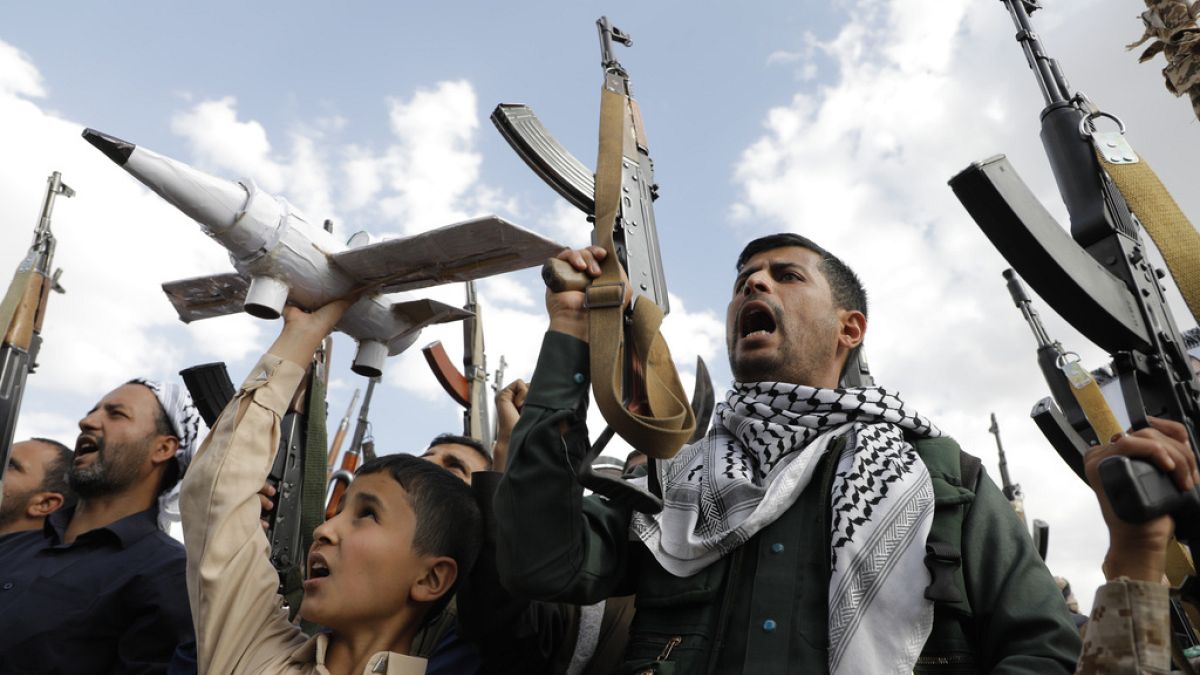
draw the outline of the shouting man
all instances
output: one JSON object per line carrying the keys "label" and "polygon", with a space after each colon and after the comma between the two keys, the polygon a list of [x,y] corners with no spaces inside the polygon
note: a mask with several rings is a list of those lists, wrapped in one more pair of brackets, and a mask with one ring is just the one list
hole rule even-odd
{"label": "shouting man", "polygon": [[[727,313],[727,344],[734,381],[705,438],[654,466],[666,508],[657,515],[636,514],[594,496],[585,499],[573,475],[589,444],[584,413],[588,397],[588,315],[582,292],[546,293],[550,324],[497,494],[498,560],[502,581],[515,592],[541,599],[587,603],[636,590],[636,611],[621,673],[669,669],[683,673],[925,673],[952,666],[956,672],[1072,673],[1080,641],[1052,578],[1001,493],[971,457],[891,391],[877,387],[839,388],[843,368],[863,343],[867,326],[867,298],[855,274],[838,258],[798,234],[778,234],[755,240],[740,254]],[[592,247],[559,255],[576,269],[596,277],[605,250]]]}

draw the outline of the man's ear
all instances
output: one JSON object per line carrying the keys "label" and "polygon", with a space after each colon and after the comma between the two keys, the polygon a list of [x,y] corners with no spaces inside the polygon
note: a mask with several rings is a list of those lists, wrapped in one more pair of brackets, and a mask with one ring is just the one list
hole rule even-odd
{"label": "man's ear", "polygon": [[30,518],[43,518],[56,511],[61,508],[64,502],[64,498],[62,494],[54,492],[39,492],[32,496],[26,506],[26,516]]}
{"label": "man's ear", "polygon": [[839,343],[848,350],[852,349],[862,344],[864,339],[867,325],[867,319],[861,311],[855,310],[839,310],[841,329],[839,336]]}
{"label": "man's ear", "polygon": [[165,462],[176,456],[179,445],[179,439],[173,436],[165,435],[159,435],[157,439],[156,443],[151,453],[151,461],[156,466]]}
{"label": "man's ear", "polygon": [[444,595],[452,589],[458,576],[457,562],[452,558],[447,556],[427,558],[427,566],[424,574],[416,580],[410,591],[410,597],[414,602],[423,603],[432,603]]}

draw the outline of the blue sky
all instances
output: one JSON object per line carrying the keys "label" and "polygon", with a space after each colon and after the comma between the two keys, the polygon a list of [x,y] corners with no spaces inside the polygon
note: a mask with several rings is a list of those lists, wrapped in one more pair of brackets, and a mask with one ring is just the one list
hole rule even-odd
{"label": "blue sky", "polygon": [[[317,218],[333,217],[339,236],[363,229],[377,235],[409,233],[491,211],[568,244],[584,243],[588,225],[517,160],[486,118],[496,102],[527,102],[575,155],[593,165],[600,67],[594,20],[602,13],[634,37],[633,49],[617,48],[643,109],[662,196],[655,207],[674,310],[664,328],[688,385],[696,354],[707,359],[719,392],[728,382],[722,323],[737,250],[752,236],[785,229],[803,232],[841,255],[862,274],[874,302],[867,345],[876,376],[995,468],[987,413],[999,415],[1013,474],[1026,488],[1028,514],[1052,523],[1051,567],[1070,575],[1086,606],[1106,541],[1091,497],[1040,438],[1026,414],[1045,389],[1034,364],[1032,339],[1005,294],[998,272],[1005,266],[954,199],[944,182],[970,162],[1004,151],[1053,213],[1062,214],[1035,135],[1040,101],[1002,4],[993,0],[841,0],[837,2],[391,3],[7,3],[0,6],[0,118],[8,124],[0,165],[0,270],[12,269],[27,247],[47,173],[59,169],[80,196],[59,203],[55,224],[67,295],[52,298],[41,370],[32,376],[18,434],[74,438],[73,422],[105,391],[134,375],[162,376],[196,363],[224,359],[240,379],[278,328],[242,315],[182,326],[157,287],[164,281],[229,270],[222,252],[192,224],[77,138],[88,125],[233,180],[247,175]],[[1141,3],[1064,0],[1035,15],[1037,28],[1076,86],[1126,118],[1133,139],[1189,211],[1200,198],[1184,190],[1192,162],[1176,148],[1194,141],[1198,130],[1186,104],[1163,91],[1157,65],[1140,65],[1122,46],[1139,36]],[[381,449],[418,452],[435,433],[457,429],[460,417],[414,351],[392,360],[372,411]],[[544,322],[537,278],[530,272],[480,284],[491,368],[505,355],[510,377],[529,375]],[[340,340],[330,412],[340,416],[361,380],[348,372],[352,344]],[[1102,356],[1053,316],[1050,329],[1096,364]],[[429,329],[416,344],[440,338],[454,355],[461,351],[459,328]],[[460,286],[430,292],[443,301],[461,303]]]}

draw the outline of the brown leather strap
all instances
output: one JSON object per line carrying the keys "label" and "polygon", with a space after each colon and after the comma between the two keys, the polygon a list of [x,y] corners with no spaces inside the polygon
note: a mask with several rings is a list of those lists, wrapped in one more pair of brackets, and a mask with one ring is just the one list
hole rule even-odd
{"label": "brown leather strap", "polygon": [[[594,243],[609,252],[601,266],[601,274],[586,291],[589,310],[589,338],[593,392],[602,415],[617,433],[634,447],[652,457],[662,459],[672,457],[694,432],[694,415],[666,344],[659,330],[663,315],[661,308],[649,301],[635,302],[627,337],[623,302],[626,287],[614,245],[613,230],[620,206],[622,167],[625,157],[637,157],[629,100],[626,96],[603,89],[601,93],[600,137],[595,184],[595,224]],[[625,350],[630,350],[641,369],[635,383],[624,383]],[[627,384],[636,392],[632,404],[639,412],[631,411],[622,401]]]}

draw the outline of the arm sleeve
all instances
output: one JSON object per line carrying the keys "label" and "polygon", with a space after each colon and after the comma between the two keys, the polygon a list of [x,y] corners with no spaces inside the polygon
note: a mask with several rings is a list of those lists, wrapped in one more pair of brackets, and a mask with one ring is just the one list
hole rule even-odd
{"label": "arm sleeve", "polygon": [[627,560],[630,512],[595,496],[585,499],[574,469],[583,459],[589,447],[585,418],[588,395],[588,344],[563,333],[547,332],[528,395],[510,445],[509,465],[499,484],[494,502],[497,533],[497,566],[500,580],[513,595],[535,599],[590,605],[611,595],[623,578]]}
{"label": "arm sleeve", "polygon": [[1126,673],[1130,675],[1165,675],[1171,671],[1168,589],[1165,585],[1120,578],[1097,588],[1076,675],[1099,675],[1109,673]]}
{"label": "arm sleeve", "polygon": [[983,671],[994,674],[1068,675],[1074,671],[1081,646],[1079,637],[1061,594],[1048,570],[1037,554],[1031,539],[1007,500],[986,474],[981,474],[974,501],[967,515],[963,530],[964,549],[971,561],[964,572],[974,620],[976,645]]}
{"label": "arm sleeve", "polygon": [[265,481],[280,443],[280,419],[305,373],[301,367],[269,354],[260,360],[203,443],[185,474],[180,502],[187,553],[187,586],[196,638],[200,673],[229,673],[252,672],[273,661],[280,662],[305,641],[298,627],[291,624],[277,594],[278,576],[269,561],[269,544],[261,526],[258,493]]}
{"label": "arm sleeve", "polygon": [[471,486],[483,514],[484,540],[479,556],[469,576],[457,590],[456,597],[460,635],[478,644],[485,665],[483,673],[531,673],[548,672],[553,658],[563,640],[573,606],[563,604],[534,601],[514,596],[500,582],[496,566],[496,528],[493,504],[497,485],[502,474],[488,471],[473,473]]}

